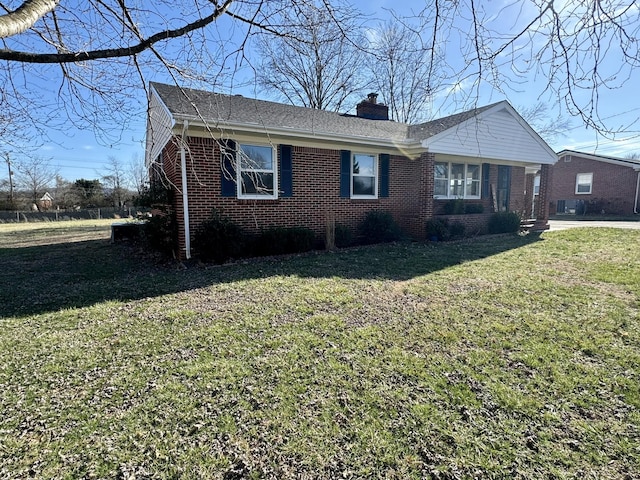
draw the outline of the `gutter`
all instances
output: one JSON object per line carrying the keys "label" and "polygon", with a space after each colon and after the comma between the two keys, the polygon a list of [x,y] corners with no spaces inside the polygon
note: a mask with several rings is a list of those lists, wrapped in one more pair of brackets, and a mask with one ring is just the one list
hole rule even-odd
{"label": "gutter", "polygon": [[638,170],[638,174],[637,181],[635,197],[634,210],[634,214],[638,214],[638,203],[640,187],[640,170]]}
{"label": "gutter", "polygon": [[301,130],[291,127],[267,127],[260,123],[251,124],[225,121],[219,119],[213,120],[209,123],[205,122],[199,116],[184,114],[176,115],[185,121],[190,121],[190,128],[201,128],[206,131],[214,129],[218,130],[220,125],[224,125],[224,129],[250,134],[258,134],[272,136],[281,136],[297,138],[307,143],[311,140],[329,142],[335,145],[345,144],[374,146],[379,150],[380,148],[407,152],[409,156],[419,156],[423,151],[420,141],[408,139],[400,139],[376,138],[336,133],[318,133]]}
{"label": "gutter", "polygon": [[189,210],[187,183],[186,160],[186,144],[185,135],[189,124],[187,120],[184,120],[181,138],[180,157],[181,155],[181,170],[182,192],[182,197],[184,217],[185,248],[186,253],[185,256],[188,261],[191,257],[190,233]]}

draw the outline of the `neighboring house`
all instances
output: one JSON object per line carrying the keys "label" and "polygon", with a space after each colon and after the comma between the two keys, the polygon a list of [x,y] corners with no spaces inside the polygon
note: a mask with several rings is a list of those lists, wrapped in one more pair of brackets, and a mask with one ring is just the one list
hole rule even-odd
{"label": "neighboring house", "polygon": [[552,185],[550,191],[550,213],[555,214],[596,214],[629,215],[638,213],[639,203],[640,175],[640,160],[626,159],[590,154],[569,150],[558,153],[558,161],[552,168]]}
{"label": "neighboring house", "polygon": [[484,213],[455,216],[472,231],[484,231],[492,211],[518,211],[530,217],[535,175],[541,178],[535,229],[547,229],[549,168],[557,159],[555,153],[505,101],[418,125],[411,125],[388,121],[388,107],[377,103],[374,93],[357,106],[357,115],[348,115],[252,99],[237,95],[231,96],[150,83],[146,160],[153,177],[172,185],[174,207],[179,226],[180,255],[188,259],[191,254],[191,238],[198,227],[216,209],[244,228],[255,231],[273,226],[305,226],[324,236],[328,222],[336,222],[355,230],[369,210],[389,211],[406,233],[416,239],[424,239],[426,220],[442,213],[449,200],[461,199],[466,203],[481,203],[484,207]]}
{"label": "neighboring house", "polygon": [[52,207],[53,203],[53,198],[48,192],[44,192],[46,193],[39,199],[37,203],[37,208],[38,206],[39,210],[44,211],[48,210]]}

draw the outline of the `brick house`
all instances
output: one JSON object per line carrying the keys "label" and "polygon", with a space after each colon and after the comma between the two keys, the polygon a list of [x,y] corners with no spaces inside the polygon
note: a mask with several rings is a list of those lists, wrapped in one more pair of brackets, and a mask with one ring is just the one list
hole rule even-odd
{"label": "brick house", "polygon": [[630,215],[638,213],[640,182],[640,160],[625,159],[584,153],[570,150],[565,150],[558,153],[558,162],[552,167],[552,185],[550,191],[550,213],[555,214],[597,214]]}
{"label": "brick house", "polygon": [[388,108],[378,103],[374,93],[357,105],[357,115],[346,115],[236,96],[229,96],[151,82],[147,128],[146,162],[154,178],[162,180],[174,190],[173,205],[179,225],[180,255],[187,259],[191,254],[191,237],[200,223],[209,218],[214,208],[246,229],[256,231],[273,226],[307,226],[323,237],[328,222],[336,222],[354,230],[369,210],[389,211],[406,233],[417,240],[425,237],[425,222],[434,216],[443,214],[445,205],[453,199],[482,204],[483,213],[456,216],[468,229],[482,233],[492,211],[516,211],[531,217],[534,179],[537,174],[541,178],[535,222],[537,229],[546,229],[548,218],[547,191],[549,168],[557,159],[555,153],[505,101],[417,125],[409,125],[388,120]]}

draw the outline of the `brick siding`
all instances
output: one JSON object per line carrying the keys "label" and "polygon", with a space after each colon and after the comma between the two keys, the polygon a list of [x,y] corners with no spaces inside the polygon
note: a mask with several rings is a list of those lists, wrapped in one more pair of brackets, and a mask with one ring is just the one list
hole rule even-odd
{"label": "brick siding", "polygon": [[[347,226],[355,233],[358,225],[369,211],[378,210],[389,211],[407,234],[416,239],[424,239],[426,221],[436,213],[441,202],[433,200],[435,154],[425,152],[417,159],[391,155],[389,166],[389,197],[374,199],[353,199],[340,197],[340,150],[334,150],[296,146],[292,146],[293,170],[293,196],[274,199],[252,200],[221,196],[221,165],[220,150],[216,141],[209,138],[188,137],[187,170],[190,230],[193,234],[201,223],[209,218],[214,208],[251,233],[274,226],[304,226],[312,229],[320,238],[324,238],[328,218],[335,219],[335,223]],[[180,155],[177,138],[165,147],[162,157],[167,178],[176,188],[174,207],[179,225],[184,225],[184,212],[182,206]],[[510,195],[510,209],[523,208],[525,200],[524,193],[525,168],[515,166],[512,170],[512,183]],[[485,214],[464,215],[458,220],[466,225],[468,232],[484,233],[491,210],[491,203],[489,198],[481,201],[485,206]],[[180,255],[184,256],[185,242],[184,227],[179,230]],[[494,185],[497,180],[497,165],[491,165],[490,180]]]}
{"label": "brick siding", "polygon": [[[631,167],[583,158],[572,153],[570,162],[565,161],[566,157],[561,157],[553,167],[553,177],[551,191],[549,198],[550,202],[551,213],[556,213],[556,209],[558,200],[580,200],[591,204],[598,211],[592,213],[603,213],[609,214],[632,215],[633,211],[636,191],[637,173]],[[575,194],[576,176],[580,173],[593,173],[591,194]]]}

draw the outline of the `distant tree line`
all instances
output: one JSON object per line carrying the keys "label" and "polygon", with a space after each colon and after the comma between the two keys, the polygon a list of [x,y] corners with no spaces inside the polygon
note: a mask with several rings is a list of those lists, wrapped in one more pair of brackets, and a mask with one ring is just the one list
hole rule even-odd
{"label": "distant tree line", "polygon": [[38,210],[43,211],[55,209],[79,209],[108,207],[123,208],[134,205],[142,205],[150,203],[148,182],[144,167],[140,161],[134,160],[128,167],[114,157],[110,158],[107,165],[102,172],[96,173],[99,178],[89,179],[83,178],[69,181],[61,177],[48,160],[38,157],[23,157],[13,161],[6,153],[5,158],[6,167],[4,175],[0,175],[0,210]]}

